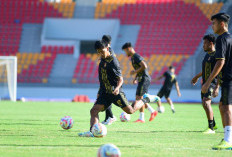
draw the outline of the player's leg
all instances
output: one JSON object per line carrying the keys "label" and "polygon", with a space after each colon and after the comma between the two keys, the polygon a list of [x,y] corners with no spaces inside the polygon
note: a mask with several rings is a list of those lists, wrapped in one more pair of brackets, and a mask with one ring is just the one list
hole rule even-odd
{"label": "player's leg", "polygon": [[202,132],[205,134],[211,134],[215,133],[214,129],[215,123],[214,119],[213,112],[211,105],[211,99],[209,98],[203,97],[202,104],[204,109],[207,116],[208,122],[208,128],[204,131]]}
{"label": "player's leg", "polygon": [[[144,93],[143,92],[145,79],[143,77],[143,79],[139,81],[136,91],[136,100],[140,100],[142,98],[143,94],[146,94]],[[145,121],[144,117],[144,113],[145,105],[141,107],[139,111],[140,111],[139,115],[139,119],[134,122],[140,123],[144,123]]]}
{"label": "player's leg", "polygon": [[173,113],[175,113],[175,110],[174,105],[172,101],[169,96],[170,96],[171,90],[167,90],[164,95],[165,95],[165,97],[167,101],[170,106]]}
{"label": "player's leg", "polygon": [[[159,98],[160,96],[160,100],[164,95],[164,93],[163,88],[161,88],[157,95]],[[159,112],[161,110],[159,109],[163,106],[162,105],[161,101],[157,101],[158,109]]]}
{"label": "player's leg", "polygon": [[223,107],[221,99],[219,105],[219,110],[221,115],[222,125],[223,125],[223,129],[225,129],[224,118],[224,114],[223,109],[222,105]]}
{"label": "player's leg", "polygon": [[170,106],[173,113],[175,113],[175,109],[172,101],[168,96],[166,99]]}
{"label": "player's leg", "polygon": [[217,145],[212,148],[217,150],[221,149],[225,149],[232,150],[232,85],[227,85],[229,86],[222,86],[222,104],[220,108],[221,112],[223,112],[223,125],[225,125],[224,132],[224,139]]}
{"label": "player's leg", "polygon": [[122,108],[126,113],[131,114],[132,114],[138,110],[145,104],[151,102],[155,102],[160,101],[160,98],[158,96],[154,95],[145,94],[143,98],[144,99],[138,100],[136,100],[131,106],[129,103],[124,93],[122,92],[121,92],[114,98],[113,102],[114,104]]}
{"label": "player's leg", "polygon": [[[144,123],[145,121],[144,117],[144,113],[145,105],[144,105],[138,110],[140,111],[139,115],[140,113],[139,119],[134,122],[140,123]],[[141,96],[136,95],[136,100],[139,100],[143,97]]]}
{"label": "player's leg", "polygon": [[109,96],[105,94],[100,94],[102,95],[99,95],[95,103],[91,109],[90,112],[90,117],[91,115],[90,122],[90,130],[86,132],[81,133],[77,134],[81,137],[94,137],[92,133],[91,132],[92,126],[97,123],[99,123],[99,115],[98,117],[99,112],[103,111],[111,105],[110,99],[108,99]]}
{"label": "player's leg", "polygon": [[110,125],[118,119],[114,116],[113,117],[112,109],[112,105],[111,105],[107,108],[106,113],[105,123],[104,124],[106,125]]}
{"label": "player's leg", "polygon": [[90,122],[90,130],[86,132],[81,133],[77,134],[81,137],[94,137],[92,133],[91,132],[92,126],[97,123],[99,122],[99,118],[98,113],[103,110],[104,110],[104,105],[96,104],[94,104],[90,111],[90,117],[91,115]]}

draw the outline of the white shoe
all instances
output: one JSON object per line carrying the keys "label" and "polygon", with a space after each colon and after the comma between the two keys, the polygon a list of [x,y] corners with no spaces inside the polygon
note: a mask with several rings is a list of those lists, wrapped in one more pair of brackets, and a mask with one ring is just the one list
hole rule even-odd
{"label": "white shoe", "polygon": [[91,133],[93,132],[88,131],[87,132],[79,133],[78,132],[78,136],[83,137],[93,137],[95,136]]}
{"label": "white shoe", "polygon": [[101,123],[105,125],[106,121],[102,121]]}
{"label": "white shoe", "polygon": [[143,98],[147,98],[145,97],[149,98],[150,102],[156,102],[161,101],[160,97],[159,97],[155,95],[145,94],[144,93]]}
{"label": "white shoe", "polygon": [[114,115],[112,119],[110,116],[104,124],[105,125],[110,125],[114,122],[118,120],[117,119]]}

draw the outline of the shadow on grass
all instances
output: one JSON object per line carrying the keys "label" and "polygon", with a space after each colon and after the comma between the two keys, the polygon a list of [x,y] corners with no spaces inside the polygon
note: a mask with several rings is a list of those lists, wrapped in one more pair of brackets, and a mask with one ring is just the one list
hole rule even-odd
{"label": "shadow on grass", "polygon": [[[116,131],[114,132],[123,133],[138,133],[139,134],[144,133],[142,134],[147,133],[161,133],[165,132],[170,133],[202,133],[202,131],[193,131],[195,130],[191,131],[182,131],[172,130],[166,131],[168,130],[164,131],[160,130],[162,131],[146,131],[148,132],[144,131],[137,131],[139,132],[131,131]],[[216,131],[216,133],[223,133],[225,132],[220,132]]]}
{"label": "shadow on grass", "polygon": [[56,124],[47,124],[39,123],[41,124],[29,123],[0,123],[0,125],[58,125]]}
{"label": "shadow on grass", "polygon": [[21,137],[25,136],[25,137],[29,136],[28,137],[36,136],[34,135],[0,135],[0,137],[3,136],[8,136]]}
{"label": "shadow on grass", "polygon": [[[89,145],[27,145],[11,144],[0,144],[0,147],[97,147],[97,148],[101,146],[100,144],[92,145],[93,144]],[[131,146],[125,145],[118,145],[118,147],[129,148],[141,148],[144,146],[140,145],[135,145]]]}

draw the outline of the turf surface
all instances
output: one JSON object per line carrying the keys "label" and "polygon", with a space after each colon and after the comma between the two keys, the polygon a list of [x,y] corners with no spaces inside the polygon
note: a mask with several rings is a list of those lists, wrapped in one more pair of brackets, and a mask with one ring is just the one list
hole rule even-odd
{"label": "turf surface", "polygon": [[[139,111],[131,116],[131,122],[125,123],[118,121],[107,127],[108,133],[106,137],[102,138],[82,138],[77,136],[77,133],[89,130],[89,111],[92,106],[92,103],[67,103],[45,102],[16,102],[16,103],[0,101],[0,156],[3,157],[66,157],[92,157],[96,156],[98,148],[103,144],[112,143],[119,147],[123,157],[146,157],[157,156],[155,157],[174,156],[178,157],[183,156],[189,157],[194,156],[232,156],[232,151],[215,151],[210,149],[213,145],[219,143],[223,136],[223,131],[217,104],[213,106],[216,121],[219,127],[218,132],[214,135],[204,135],[200,132],[207,128],[207,120],[203,109],[200,104],[176,104],[176,113],[173,115],[168,105],[164,104],[166,111],[162,114],[158,114],[154,121],[150,122],[148,120],[150,116],[149,112],[145,110],[146,123],[142,124],[132,123],[139,117]],[[69,130],[63,130],[59,125],[60,118],[67,115],[71,116],[74,121],[74,127]],[[114,115],[118,118],[122,110],[114,105],[113,110]],[[102,121],[106,113],[100,113],[100,118]],[[156,108],[155,104],[151,105]]]}

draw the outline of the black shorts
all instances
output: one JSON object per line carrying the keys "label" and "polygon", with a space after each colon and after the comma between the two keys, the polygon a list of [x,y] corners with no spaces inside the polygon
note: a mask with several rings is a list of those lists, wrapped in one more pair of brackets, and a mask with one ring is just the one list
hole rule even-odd
{"label": "black shorts", "polygon": [[158,96],[161,98],[164,96],[166,97],[164,98],[169,98],[170,92],[171,94],[171,89],[161,88],[157,95]]}
{"label": "black shorts", "polygon": [[138,84],[136,92],[136,96],[142,96],[146,93],[148,93],[148,91],[150,84],[150,79],[148,78],[142,78],[142,79]]}
{"label": "black shorts", "polygon": [[221,92],[221,97],[220,102],[222,102],[222,105],[232,105],[232,85],[222,85]]}
{"label": "black shorts", "polygon": [[208,89],[207,93],[202,93],[201,91],[201,98],[203,101],[203,98],[207,98],[212,99],[213,89],[214,91],[215,85],[210,85],[209,89]]}
{"label": "black shorts", "polygon": [[124,92],[120,92],[118,95],[108,94],[99,94],[99,95],[94,105],[98,104],[100,105],[104,105],[104,109],[102,111],[106,110],[113,102],[116,106],[123,108],[130,105],[126,97],[125,96]]}

